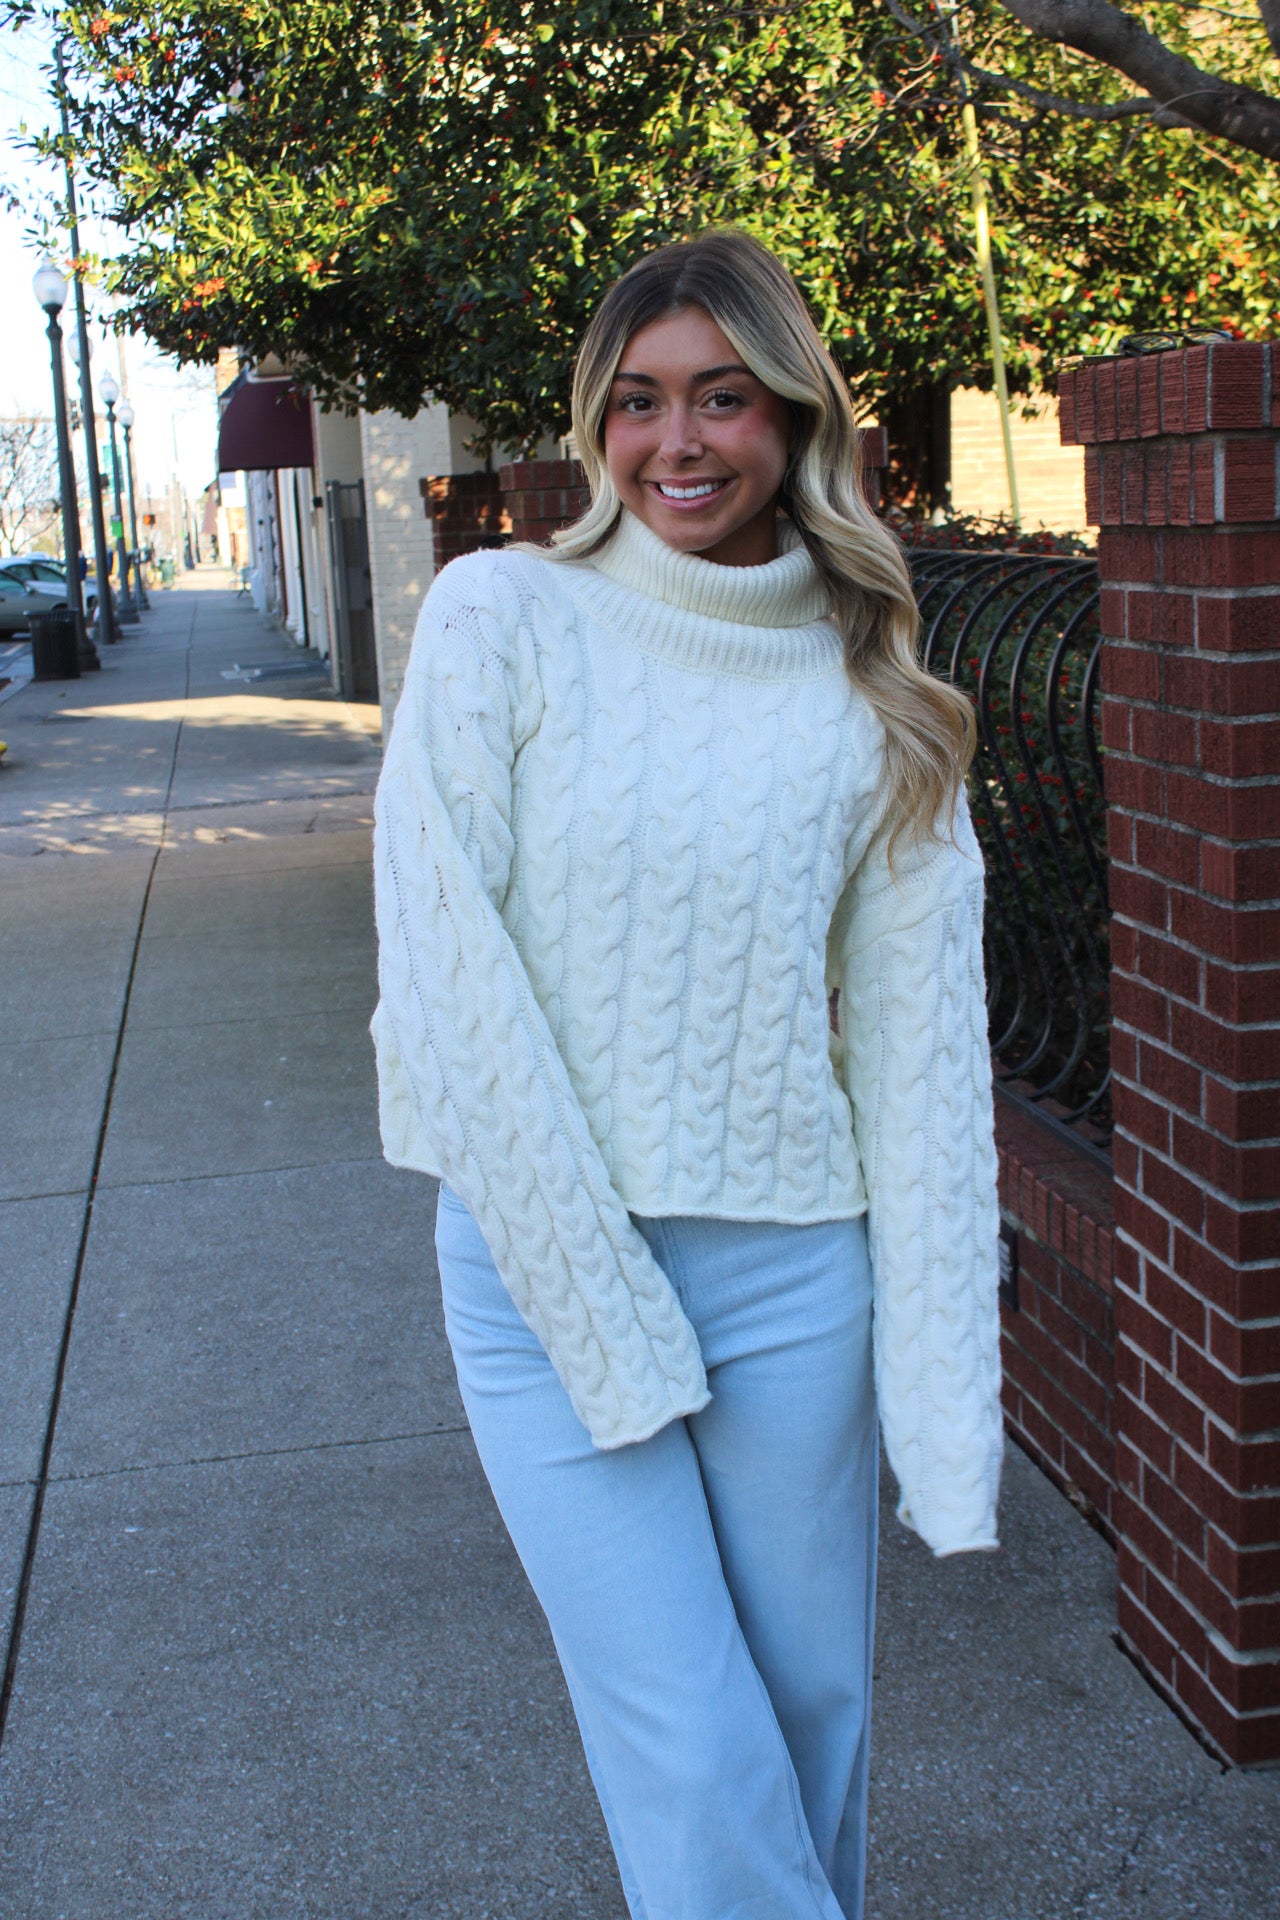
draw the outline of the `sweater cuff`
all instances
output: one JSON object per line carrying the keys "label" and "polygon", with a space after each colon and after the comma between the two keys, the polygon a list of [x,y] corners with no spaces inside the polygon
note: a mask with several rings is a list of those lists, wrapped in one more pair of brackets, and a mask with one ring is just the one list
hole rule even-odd
{"label": "sweater cuff", "polygon": [[592,1439],[596,1450],[605,1452],[619,1450],[624,1447],[643,1443],[677,1420],[698,1412],[708,1405],[712,1396],[704,1381],[683,1400],[673,1397],[671,1405],[660,1414],[645,1422],[613,1429],[607,1433],[593,1432]]}
{"label": "sweater cuff", "polygon": [[940,1524],[936,1521],[926,1527],[919,1525],[910,1510],[905,1494],[900,1498],[895,1515],[908,1530],[920,1536],[935,1558],[942,1559],[969,1552],[992,1552],[1000,1549],[993,1512],[984,1513],[980,1521],[966,1523],[961,1517],[949,1517]]}
{"label": "sweater cuff", "polygon": [[944,1559],[971,1552],[992,1553],[1000,1550],[1000,1543],[997,1536],[993,1533],[941,1545],[933,1545],[931,1550],[935,1558]]}

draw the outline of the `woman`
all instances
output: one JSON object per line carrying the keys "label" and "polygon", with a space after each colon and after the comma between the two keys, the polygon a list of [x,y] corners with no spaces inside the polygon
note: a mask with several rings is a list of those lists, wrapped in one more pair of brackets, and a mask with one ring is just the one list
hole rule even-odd
{"label": "woman", "polygon": [[442,571],[424,605],[379,789],[375,851],[382,1000],[375,1018],[384,1147],[392,1162],[441,1176],[436,1241],[449,1337],[481,1463],[554,1634],[634,1920],[856,1920],[862,1912],[876,1539],[877,1410],[901,1492],[899,1515],[938,1554],[993,1547],[999,1466],[995,1171],[980,948],[982,874],[961,786],[973,739],[967,705],[915,664],[916,615],[900,550],[863,503],[852,404],[793,283],[768,251],[737,232],[714,232],[643,258],[607,295],[582,342],[572,412],[592,504],[551,548],[470,555]]}

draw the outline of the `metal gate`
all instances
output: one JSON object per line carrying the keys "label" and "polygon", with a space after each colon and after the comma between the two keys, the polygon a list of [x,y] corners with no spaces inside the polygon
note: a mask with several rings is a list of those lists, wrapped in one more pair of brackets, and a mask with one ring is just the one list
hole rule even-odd
{"label": "metal gate", "polygon": [[991,1042],[997,1076],[1013,1099],[1030,1102],[1043,1117],[1067,1126],[1085,1150],[1103,1157],[1110,1138],[1109,1005],[1110,970],[1105,798],[1096,717],[1099,685],[1098,571],[1093,558],[1006,552],[916,550],[910,564],[925,631],[924,664],[974,697],[980,744],[969,777],[970,800],[987,872],[986,955]]}
{"label": "metal gate", "polygon": [[345,698],[361,702],[376,702],[379,698],[374,633],[364,485],[363,481],[348,483],[326,482],[327,515],[334,596],[338,690]]}

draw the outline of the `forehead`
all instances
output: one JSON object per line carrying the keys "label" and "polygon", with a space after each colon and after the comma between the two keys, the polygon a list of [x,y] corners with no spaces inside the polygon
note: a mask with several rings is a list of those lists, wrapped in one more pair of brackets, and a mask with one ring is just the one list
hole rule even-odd
{"label": "forehead", "polygon": [[631,335],[618,361],[619,371],[644,372],[664,377],[685,375],[708,368],[741,363],[741,356],[711,316],[702,307],[688,306],[658,317]]}

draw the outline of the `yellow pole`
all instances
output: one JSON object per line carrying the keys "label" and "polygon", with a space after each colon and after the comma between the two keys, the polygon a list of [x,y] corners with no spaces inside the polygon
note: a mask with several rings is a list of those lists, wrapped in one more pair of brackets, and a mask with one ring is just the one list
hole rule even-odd
{"label": "yellow pole", "polygon": [[986,186],[982,164],[976,115],[971,99],[965,97],[962,107],[962,121],[966,151],[970,172],[976,251],[981,275],[995,385],[998,398],[1004,454],[1013,522],[1019,526],[1021,517],[1011,433],[1009,395],[1004,361],[997,293],[990,243]]}

